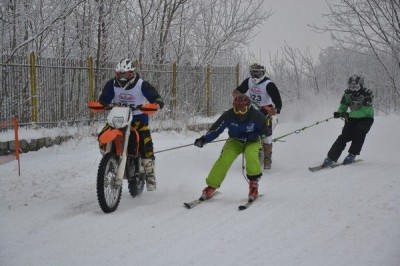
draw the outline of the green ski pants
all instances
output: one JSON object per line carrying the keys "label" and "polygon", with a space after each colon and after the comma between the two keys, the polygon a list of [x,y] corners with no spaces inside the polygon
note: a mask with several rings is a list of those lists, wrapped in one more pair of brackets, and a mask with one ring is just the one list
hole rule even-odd
{"label": "green ski pants", "polygon": [[259,141],[255,142],[244,143],[234,139],[228,139],[225,144],[219,157],[213,166],[206,180],[207,185],[215,188],[219,188],[232,164],[238,156],[243,152],[246,164],[246,174],[249,179],[257,179],[262,175],[261,170],[259,158],[259,150],[261,149],[261,145]]}

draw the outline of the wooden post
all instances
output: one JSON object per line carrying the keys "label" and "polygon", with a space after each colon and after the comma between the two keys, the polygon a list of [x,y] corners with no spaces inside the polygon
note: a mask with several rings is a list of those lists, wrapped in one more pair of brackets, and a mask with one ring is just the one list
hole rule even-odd
{"label": "wooden post", "polygon": [[38,111],[37,96],[38,98],[37,91],[37,84],[36,65],[36,57],[34,52],[30,52],[30,76],[31,96],[31,108],[32,122],[38,123]]}
{"label": "wooden post", "polygon": [[94,79],[94,75],[93,60],[92,56],[88,56],[87,62],[88,80],[88,101],[94,101],[95,99]]}
{"label": "wooden post", "polygon": [[207,116],[211,116],[211,69],[210,65],[207,65],[206,82],[206,112]]}
{"label": "wooden post", "polygon": [[172,111],[175,112],[177,108],[177,65],[175,61],[172,66]]}
{"label": "wooden post", "polygon": [[238,63],[236,66],[236,86],[237,88],[240,84],[240,67]]}

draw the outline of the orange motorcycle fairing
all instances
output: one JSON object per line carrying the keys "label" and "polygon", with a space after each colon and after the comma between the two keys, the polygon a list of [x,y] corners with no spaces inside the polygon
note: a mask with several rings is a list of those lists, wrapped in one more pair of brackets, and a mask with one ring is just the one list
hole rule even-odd
{"label": "orange motorcycle fairing", "polygon": [[160,108],[159,104],[155,103],[147,103],[149,104],[145,104],[140,107],[139,110],[148,115],[152,115],[156,113]]}
{"label": "orange motorcycle fairing", "polygon": [[121,156],[122,150],[123,136],[123,132],[122,134],[121,130],[115,129],[108,129],[104,131],[103,131],[99,137],[98,139],[101,145],[102,144],[106,144],[113,141],[115,145],[116,153],[119,156]]}
{"label": "orange motorcycle fairing", "polygon": [[88,102],[87,105],[90,110],[95,113],[99,113],[104,111],[105,110],[103,105],[99,102]]}
{"label": "orange motorcycle fairing", "polygon": [[131,127],[131,134],[134,134],[135,136],[134,138],[136,141],[134,154],[129,154],[132,155],[139,155],[139,138],[140,140],[139,134],[137,130],[135,128]]}

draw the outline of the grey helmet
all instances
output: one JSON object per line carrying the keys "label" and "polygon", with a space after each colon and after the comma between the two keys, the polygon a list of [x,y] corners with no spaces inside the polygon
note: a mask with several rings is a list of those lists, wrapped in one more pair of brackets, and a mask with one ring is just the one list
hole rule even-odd
{"label": "grey helmet", "polygon": [[249,69],[250,73],[250,76],[254,83],[257,84],[264,78],[266,74],[266,70],[264,66],[263,66],[259,64],[255,63],[251,65],[250,65]]}
{"label": "grey helmet", "polygon": [[348,89],[352,91],[357,91],[364,87],[364,78],[361,76],[357,75],[353,75],[349,78],[348,83]]}

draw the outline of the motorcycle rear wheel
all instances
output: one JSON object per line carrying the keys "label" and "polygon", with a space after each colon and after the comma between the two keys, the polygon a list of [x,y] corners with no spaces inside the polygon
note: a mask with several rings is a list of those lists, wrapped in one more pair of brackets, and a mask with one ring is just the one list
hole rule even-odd
{"label": "motorcycle rear wheel", "polygon": [[113,153],[106,153],[102,158],[98,169],[97,180],[97,196],[99,205],[103,212],[108,213],[112,212],[116,210],[120,202],[122,191],[122,182],[117,179],[117,174],[119,163],[119,158]]}
{"label": "motorcycle rear wheel", "polygon": [[128,180],[128,186],[129,192],[132,197],[135,197],[139,195],[143,192],[145,181],[145,180],[142,176],[138,175]]}
{"label": "motorcycle rear wheel", "polygon": [[145,175],[142,173],[140,173],[140,167],[141,161],[140,163],[140,158],[136,157],[138,158],[132,158],[130,162],[127,163],[127,167],[130,169],[126,171],[132,175],[128,178],[128,188],[129,192],[132,197],[135,197],[141,194],[143,191],[145,183]]}

